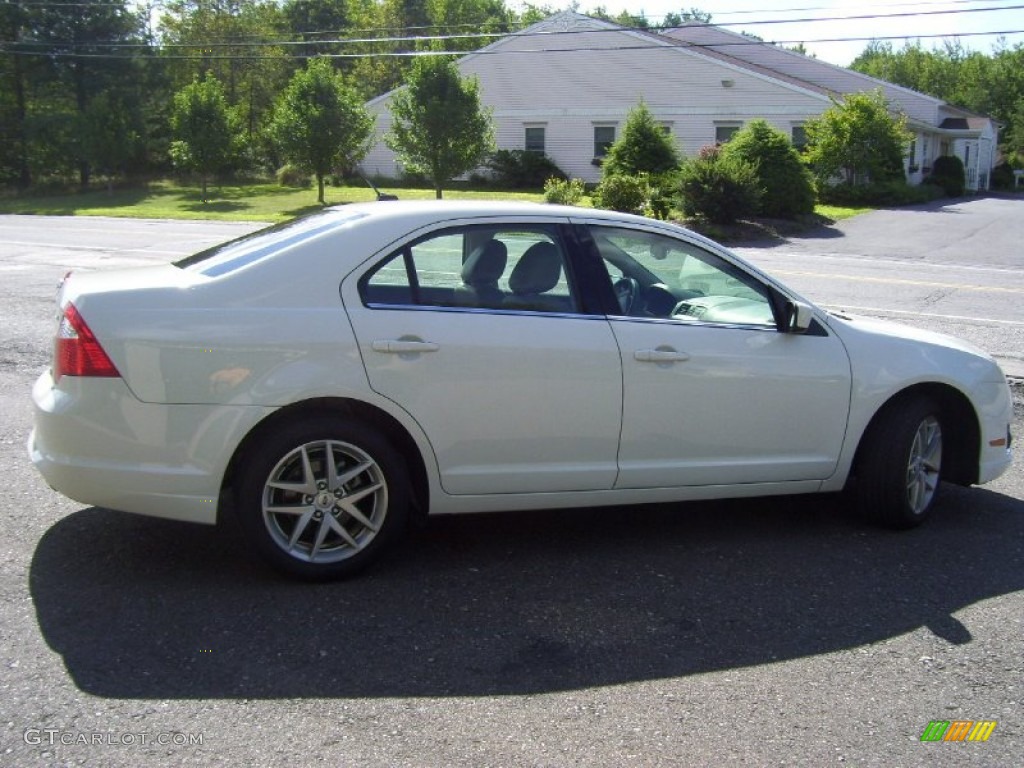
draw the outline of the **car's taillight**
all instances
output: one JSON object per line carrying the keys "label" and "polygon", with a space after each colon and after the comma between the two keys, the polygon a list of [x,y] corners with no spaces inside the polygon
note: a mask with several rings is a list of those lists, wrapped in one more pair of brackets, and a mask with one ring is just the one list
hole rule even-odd
{"label": "car's taillight", "polygon": [[55,348],[53,378],[56,383],[63,376],[98,377],[118,377],[120,374],[73,304],[68,303],[65,308],[58,327]]}

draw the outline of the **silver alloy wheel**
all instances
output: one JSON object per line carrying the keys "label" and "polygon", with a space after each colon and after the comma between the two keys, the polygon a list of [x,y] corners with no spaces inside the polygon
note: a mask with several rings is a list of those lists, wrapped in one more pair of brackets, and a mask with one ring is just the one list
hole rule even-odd
{"label": "silver alloy wheel", "polygon": [[911,446],[906,480],[907,502],[913,515],[920,515],[926,511],[936,493],[940,478],[942,451],[942,436],[940,422],[933,416],[927,416],[918,427]]}
{"label": "silver alloy wheel", "polygon": [[293,558],[312,563],[334,563],[351,557],[366,547],[381,529],[388,511],[388,491],[384,473],[372,458],[356,446],[340,441],[321,440],[304,444],[285,455],[271,471],[264,486],[262,497],[263,521],[274,543]]}

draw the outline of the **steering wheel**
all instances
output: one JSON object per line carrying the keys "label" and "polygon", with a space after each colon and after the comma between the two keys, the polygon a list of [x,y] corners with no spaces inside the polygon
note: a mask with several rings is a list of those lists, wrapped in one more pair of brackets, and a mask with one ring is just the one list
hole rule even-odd
{"label": "steering wheel", "polygon": [[619,305],[623,315],[630,315],[634,305],[639,295],[641,287],[637,280],[629,277],[621,277],[614,283],[613,288]]}

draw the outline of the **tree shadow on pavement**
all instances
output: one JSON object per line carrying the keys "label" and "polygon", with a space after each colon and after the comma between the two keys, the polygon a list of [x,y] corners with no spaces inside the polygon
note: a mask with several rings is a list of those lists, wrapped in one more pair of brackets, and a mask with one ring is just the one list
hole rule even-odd
{"label": "tree shadow on pavement", "polygon": [[36,548],[29,585],[42,632],[81,691],[119,699],[468,696],[539,693],[683,676],[834,652],[892,638],[924,626],[952,643],[971,643],[970,632],[951,615],[968,605],[1024,588],[1024,502],[988,491],[947,488],[928,526],[900,534],[865,527],[834,497],[807,497],[439,518],[402,544],[373,569],[345,583],[309,584],[284,580],[250,559],[233,523],[209,528],[86,508],[53,525]]}

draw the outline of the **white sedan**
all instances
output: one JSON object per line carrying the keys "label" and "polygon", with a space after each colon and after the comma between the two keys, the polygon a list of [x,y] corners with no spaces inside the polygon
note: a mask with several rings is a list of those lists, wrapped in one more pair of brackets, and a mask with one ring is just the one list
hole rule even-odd
{"label": "white sedan", "polygon": [[892,527],[910,527],[926,518],[941,480],[962,485],[987,483],[1010,466],[1011,397],[1004,375],[991,357],[957,339],[821,310],[720,246],[675,225],[606,211],[540,205],[441,201],[372,203],[335,208],[210,249],[172,265],[72,275],[61,284],[54,364],[34,385],[35,427],[28,445],[32,461],[54,489],[84,504],[208,524],[233,508],[256,550],[282,570],[311,579],[346,575],[367,564],[416,515],[636,503],[852,490],[864,514]]}

